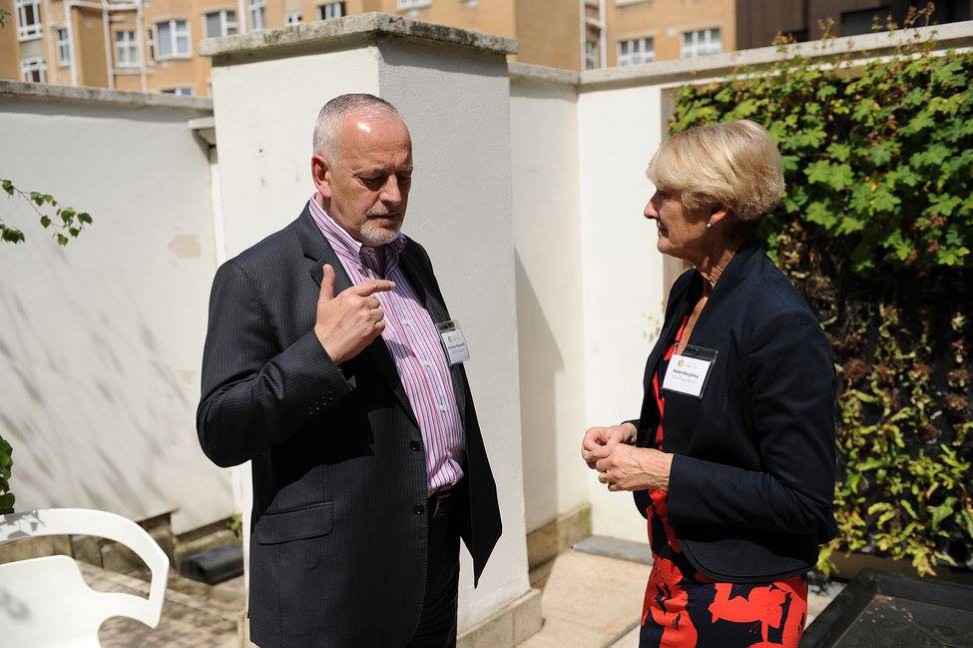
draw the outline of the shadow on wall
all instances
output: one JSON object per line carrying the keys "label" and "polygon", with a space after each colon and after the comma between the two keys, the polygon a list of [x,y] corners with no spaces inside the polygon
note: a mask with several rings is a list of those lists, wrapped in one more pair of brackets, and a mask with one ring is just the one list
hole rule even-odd
{"label": "shadow on wall", "polygon": [[[192,433],[185,427],[193,420],[195,405],[163,348],[172,344],[160,344],[142,309],[139,300],[147,297],[134,288],[137,276],[100,272],[83,261],[92,250],[64,250],[36,235],[25,248],[7,253],[17,255],[21,271],[4,273],[10,280],[0,285],[0,391],[4,396],[0,412],[0,429],[14,447],[13,492],[18,496],[17,509],[41,506],[88,506],[141,517],[171,509],[174,499],[165,484],[177,437]],[[23,266],[30,266],[30,280],[24,280]],[[94,247],[95,232],[85,242]]]}
{"label": "shadow on wall", "polygon": [[557,407],[555,391],[555,375],[565,368],[563,357],[555,341],[554,334],[545,317],[537,295],[527,275],[519,254],[515,252],[515,271],[521,387],[522,449],[524,460],[524,482],[527,531],[532,531],[558,516],[558,463]]}

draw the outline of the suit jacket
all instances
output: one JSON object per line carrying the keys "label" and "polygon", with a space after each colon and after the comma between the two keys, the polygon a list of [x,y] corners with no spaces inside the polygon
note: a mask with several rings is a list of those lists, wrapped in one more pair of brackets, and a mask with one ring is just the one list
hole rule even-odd
{"label": "suit jacket", "polygon": [[[835,479],[835,373],[830,348],[814,313],[791,284],[757,245],[749,243],[737,252],[717,282],[691,334],[690,344],[718,352],[701,399],[666,389],[663,421],[664,451],[674,453],[667,499],[669,519],[687,559],[709,578],[725,582],[765,582],[807,571],[816,563],[818,545],[837,535],[832,504]],[[662,333],[647,362],[644,381],[645,393],[638,429],[638,446],[653,447],[660,414],[650,386],[664,349],[672,343],[683,317],[690,312],[703,290],[701,274],[691,269],[677,280],[671,292]],[[635,502],[644,516],[649,502],[647,491],[635,492]]]}
{"label": "suit jacket", "polygon": [[[427,555],[427,474],[421,433],[388,348],[380,337],[340,368],[328,356],[313,332],[324,263],[336,269],[336,294],[352,285],[338,258],[306,209],[296,221],[221,266],[214,279],[202,373],[202,396],[197,415],[198,436],[205,454],[220,467],[252,461],[254,496],[250,551],[250,613],[252,641],[265,648],[289,646],[403,646],[415,631],[423,603],[427,561],[438,559]],[[465,434],[466,452],[465,474],[470,499],[461,534],[472,555],[476,583],[502,531],[497,496],[463,365],[450,369]],[[401,253],[401,266],[435,322],[450,319],[427,253],[411,239]]]}

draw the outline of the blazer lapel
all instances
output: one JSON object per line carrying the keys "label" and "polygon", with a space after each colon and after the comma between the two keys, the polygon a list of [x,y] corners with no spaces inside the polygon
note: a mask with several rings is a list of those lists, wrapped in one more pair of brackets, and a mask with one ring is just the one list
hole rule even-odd
{"label": "blazer lapel", "polygon": [[[418,257],[418,251],[411,239],[403,249],[400,258],[400,263],[404,273],[410,282],[414,290],[435,324],[446,321],[451,319],[448,310],[433,288],[433,278],[428,275]],[[465,394],[462,364],[457,364],[449,368],[454,393],[460,413],[460,420],[464,422],[465,429],[467,404]]]}
{"label": "blazer lapel", "polygon": [[[307,206],[299,221],[298,234],[306,257],[309,261],[309,278],[319,290],[323,275],[323,265],[330,264],[335,272],[335,282],[334,291],[336,295],[353,285],[336,252],[314,222],[309,210]],[[379,374],[396,397],[410,419],[418,427],[418,422],[403,386],[393,359],[383,339],[379,336],[361,352],[372,362]]]}

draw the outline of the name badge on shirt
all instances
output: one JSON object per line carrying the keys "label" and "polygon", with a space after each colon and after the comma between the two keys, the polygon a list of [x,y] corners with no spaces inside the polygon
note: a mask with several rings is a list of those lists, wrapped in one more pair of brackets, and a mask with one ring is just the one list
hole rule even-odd
{"label": "name badge on shirt", "polygon": [[662,389],[692,396],[701,399],[712,367],[718,354],[717,350],[688,345],[682,354],[672,355],[663,382]]}
{"label": "name badge on shirt", "polygon": [[450,366],[454,366],[469,360],[470,356],[468,346],[465,337],[459,325],[457,320],[449,320],[435,324],[440,334],[442,343]]}

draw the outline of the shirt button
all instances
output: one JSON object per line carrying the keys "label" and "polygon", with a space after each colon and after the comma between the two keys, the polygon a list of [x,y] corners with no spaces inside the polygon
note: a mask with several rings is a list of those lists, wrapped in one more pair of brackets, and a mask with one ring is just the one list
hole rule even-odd
{"label": "shirt button", "polygon": [[446,407],[444,403],[440,403],[439,406],[439,410],[440,412],[444,412],[446,411]]}
{"label": "shirt button", "polygon": [[424,505],[416,505],[414,508],[414,513],[417,515],[422,515],[424,514],[426,510]]}
{"label": "shirt button", "polygon": [[407,327],[411,327],[411,323],[412,324],[410,320],[406,320],[405,319],[404,324]]}
{"label": "shirt button", "polygon": [[415,440],[410,442],[409,446],[411,450],[418,452],[421,448],[421,443]]}

